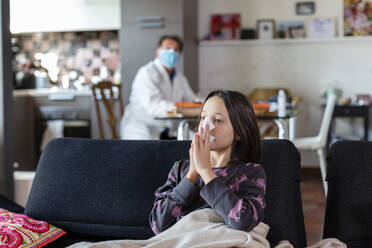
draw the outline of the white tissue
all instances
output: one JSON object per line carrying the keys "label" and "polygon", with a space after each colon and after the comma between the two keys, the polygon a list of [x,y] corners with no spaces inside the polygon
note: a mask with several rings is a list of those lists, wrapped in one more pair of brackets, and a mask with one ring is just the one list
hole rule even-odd
{"label": "white tissue", "polygon": [[[213,130],[215,126],[213,124],[210,118],[209,117],[205,117],[204,122],[203,120],[202,126],[204,130],[206,129],[206,125],[210,126],[209,127],[209,131]],[[214,136],[210,135],[210,142],[213,142],[215,138]],[[204,139],[205,137],[205,133],[204,131],[203,138]]]}

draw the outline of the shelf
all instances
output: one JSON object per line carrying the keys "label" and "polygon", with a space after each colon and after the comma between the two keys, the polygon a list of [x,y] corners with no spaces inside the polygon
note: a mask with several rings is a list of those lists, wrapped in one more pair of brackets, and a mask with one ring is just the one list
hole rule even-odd
{"label": "shelf", "polygon": [[44,96],[55,95],[60,94],[58,95],[70,94],[74,96],[91,96],[93,92],[89,89],[80,90],[66,89],[58,88],[54,87],[56,88],[50,88],[30,89],[19,89],[13,90],[13,97],[24,96],[40,97]]}
{"label": "shelf", "polygon": [[306,38],[292,39],[285,39],[263,40],[228,40],[206,41],[201,41],[199,45],[201,47],[229,46],[239,46],[262,45],[275,45],[298,44],[303,44],[326,43],[340,43],[363,42],[372,42],[372,36],[367,37],[339,37],[319,39],[310,39]]}

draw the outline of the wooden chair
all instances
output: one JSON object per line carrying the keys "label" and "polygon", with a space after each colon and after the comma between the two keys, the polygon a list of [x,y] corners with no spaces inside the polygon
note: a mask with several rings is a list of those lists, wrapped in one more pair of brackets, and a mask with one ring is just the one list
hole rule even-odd
{"label": "wooden chair", "polygon": [[[104,80],[95,85],[92,85],[92,89],[94,98],[97,115],[100,137],[101,139],[105,139],[103,123],[102,118],[102,114],[100,108],[100,101],[102,101],[105,107],[107,114],[107,122],[112,132],[112,139],[118,139],[119,137],[118,132],[116,128],[117,123],[120,119],[123,114],[124,110],[123,101],[121,95],[121,84],[115,84],[110,81]],[[120,116],[118,119],[115,115],[115,103],[117,102],[119,103],[120,111]],[[114,94],[114,90],[115,86],[117,90]]]}

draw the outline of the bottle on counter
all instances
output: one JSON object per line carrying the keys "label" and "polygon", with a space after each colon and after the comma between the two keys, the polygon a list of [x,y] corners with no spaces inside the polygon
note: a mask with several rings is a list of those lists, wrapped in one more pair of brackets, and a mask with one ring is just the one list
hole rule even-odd
{"label": "bottle on counter", "polygon": [[286,116],[286,96],[285,91],[281,89],[280,91],[279,89],[277,101],[278,103],[278,115],[279,117],[283,117]]}

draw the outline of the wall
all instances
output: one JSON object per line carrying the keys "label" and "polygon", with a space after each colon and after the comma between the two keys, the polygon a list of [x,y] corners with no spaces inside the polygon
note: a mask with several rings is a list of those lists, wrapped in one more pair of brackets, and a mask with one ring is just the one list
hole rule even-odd
{"label": "wall", "polygon": [[[319,128],[322,114],[320,96],[329,86],[336,86],[342,88],[344,97],[352,97],[358,93],[365,93],[370,94],[372,90],[372,39],[354,39],[343,41],[339,40],[267,43],[229,43],[225,45],[203,42],[199,49],[200,90],[204,95],[214,88],[229,88],[239,90],[247,94],[255,87],[282,87],[290,89],[292,94],[302,96],[301,110],[298,120],[297,137],[316,135]],[[265,18],[273,18],[277,20],[307,19],[315,16],[303,18],[295,15],[295,0],[199,0],[199,39],[209,32],[209,16],[213,13],[242,13],[242,27],[255,27],[255,20]],[[334,0],[322,1],[316,1],[316,17],[337,17],[339,29],[342,30],[342,0]],[[362,129],[361,122],[357,121],[353,123],[347,120],[337,121],[337,133],[351,133],[355,135],[361,135]],[[302,160],[304,165],[317,165],[317,158],[315,154],[302,152]]]}

